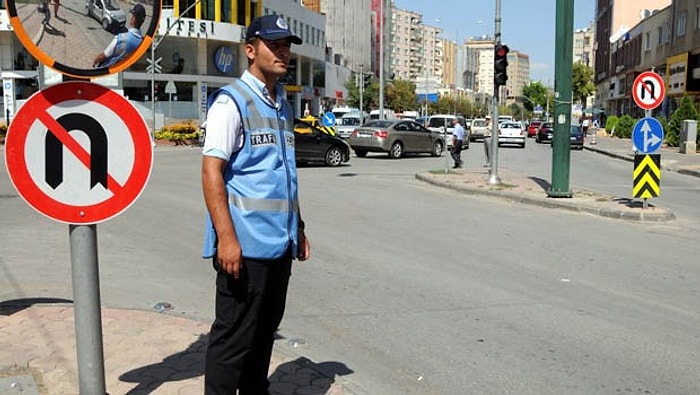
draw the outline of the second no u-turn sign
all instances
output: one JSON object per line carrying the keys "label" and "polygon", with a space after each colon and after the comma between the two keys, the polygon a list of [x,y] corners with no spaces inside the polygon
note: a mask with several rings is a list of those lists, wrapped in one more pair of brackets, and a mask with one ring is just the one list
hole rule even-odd
{"label": "second no u-turn sign", "polygon": [[57,221],[72,224],[94,224],[113,218],[131,205],[144,189],[151,172],[153,160],[153,145],[146,123],[135,107],[119,94],[100,85],[83,82],[67,82],[50,87],[31,96],[16,115],[8,131],[6,141],[6,164],[11,181],[24,200],[37,211]]}

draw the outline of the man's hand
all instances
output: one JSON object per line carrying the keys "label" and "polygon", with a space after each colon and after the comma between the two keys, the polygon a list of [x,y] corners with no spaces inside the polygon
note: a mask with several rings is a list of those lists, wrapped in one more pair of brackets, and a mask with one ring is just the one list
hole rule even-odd
{"label": "man's hand", "polygon": [[310,256],[311,250],[310,244],[305,234],[304,230],[299,229],[298,234],[298,246],[297,259],[301,261],[309,260]]}
{"label": "man's hand", "polygon": [[238,242],[234,240],[223,242],[220,240],[218,244],[217,255],[218,262],[223,270],[230,275],[237,279],[240,278],[240,274],[242,270],[243,262],[242,255],[242,251]]}

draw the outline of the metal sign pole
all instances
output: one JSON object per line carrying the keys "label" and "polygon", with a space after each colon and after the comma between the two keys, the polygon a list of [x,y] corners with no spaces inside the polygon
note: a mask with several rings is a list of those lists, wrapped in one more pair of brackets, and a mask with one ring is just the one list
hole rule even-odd
{"label": "metal sign pole", "polygon": [[79,393],[83,395],[102,395],[106,394],[102,334],[101,311],[97,246],[97,236],[96,225],[69,225],[69,231],[74,307],[74,315],[79,383]]}

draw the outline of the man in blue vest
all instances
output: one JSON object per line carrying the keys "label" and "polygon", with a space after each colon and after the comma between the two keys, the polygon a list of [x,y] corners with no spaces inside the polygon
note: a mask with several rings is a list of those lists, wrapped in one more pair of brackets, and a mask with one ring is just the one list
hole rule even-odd
{"label": "man in blue vest", "polygon": [[129,24],[131,25],[127,31],[116,35],[104,51],[97,55],[93,61],[93,67],[109,67],[117,63],[132,53],[142,42],[143,36],[140,30],[146,16],[146,11],[143,5],[137,4],[129,11],[130,15]]}
{"label": "man in blue vest", "polygon": [[275,334],[283,316],[292,259],[307,260],[310,255],[310,246],[305,234],[298,203],[292,108],[285,99],[285,91],[277,79],[287,74],[291,44],[301,44],[302,40],[290,31],[285,19],[274,14],[255,18],[247,29],[245,51],[248,61],[248,68],[239,79],[213,93],[209,98],[207,118],[207,131],[203,149],[202,180],[205,203],[208,211],[203,257],[212,259],[216,274],[215,318],[210,331],[205,367],[205,393],[227,395],[267,394],[269,385],[267,378]]}

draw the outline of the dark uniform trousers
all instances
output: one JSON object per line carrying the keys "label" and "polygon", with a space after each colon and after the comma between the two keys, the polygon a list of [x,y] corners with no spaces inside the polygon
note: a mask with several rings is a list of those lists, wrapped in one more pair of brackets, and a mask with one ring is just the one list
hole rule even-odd
{"label": "dark uniform trousers", "polygon": [[240,395],[253,395],[268,394],[269,382],[267,378],[274,340],[274,335],[282,319],[284,313],[292,259],[290,252],[280,259],[268,260],[243,258],[243,270],[238,280],[221,270],[214,257],[214,265],[217,270],[215,309],[215,318],[210,331],[205,366],[205,395],[235,395],[238,388]]}
{"label": "dark uniform trousers", "polygon": [[461,167],[462,165],[461,154],[463,142],[464,141],[459,139],[457,140],[456,140],[452,147],[451,155],[454,162],[454,167]]}

